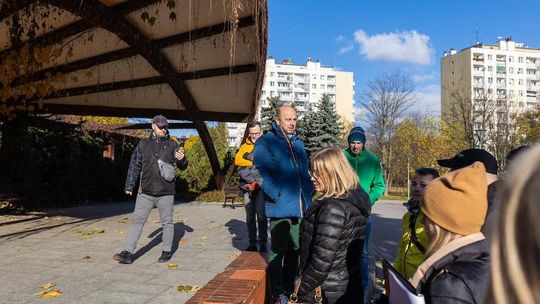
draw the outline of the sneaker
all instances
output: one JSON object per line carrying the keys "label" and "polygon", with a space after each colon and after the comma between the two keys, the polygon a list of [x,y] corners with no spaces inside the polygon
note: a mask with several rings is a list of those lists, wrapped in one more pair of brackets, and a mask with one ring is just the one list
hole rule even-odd
{"label": "sneaker", "polygon": [[267,251],[267,247],[266,243],[261,243],[259,246],[259,252],[264,253],[268,252]]}
{"label": "sneaker", "polygon": [[257,252],[257,247],[254,245],[250,245],[243,251],[256,252]]}
{"label": "sneaker", "polygon": [[172,252],[168,251],[162,251],[162,254],[158,260],[158,262],[162,263],[167,262],[171,259],[172,255],[173,255]]}
{"label": "sneaker", "polygon": [[115,260],[122,264],[132,264],[133,262],[133,254],[127,251],[122,251],[121,253],[117,254],[114,255],[113,258]]}

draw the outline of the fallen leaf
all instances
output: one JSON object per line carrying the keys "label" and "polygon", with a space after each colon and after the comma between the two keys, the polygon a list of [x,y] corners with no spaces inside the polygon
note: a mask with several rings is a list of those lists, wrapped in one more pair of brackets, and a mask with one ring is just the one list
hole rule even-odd
{"label": "fallen leaf", "polygon": [[49,289],[55,286],[55,283],[51,282],[49,282],[44,284],[40,287],[43,289]]}
{"label": "fallen leaf", "polygon": [[122,230],[117,230],[118,234],[123,235],[125,232]]}
{"label": "fallen leaf", "polygon": [[169,263],[168,266],[168,268],[177,268],[177,264],[173,263]]}
{"label": "fallen leaf", "polygon": [[56,289],[52,289],[54,290],[46,290],[39,293],[37,295],[43,298],[48,299],[57,297],[62,295],[62,292]]}
{"label": "fallen leaf", "polygon": [[204,242],[199,241],[197,245],[199,246],[203,246],[204,244]]}
{"label": "fallen leaf", "polygon": [[159,221],[161,220],[156,220],[152,222],[155,223],[156,223],[156,224],[161,222]]}
{"label": "fallen leaf", "polygon": [[121,223],[127,223],[128,222],[128,218],[127,217],[122,219],[118,222]]}
{"label": "fallen leaf", "polygon": [[188,240],[186,239],[182,239],[181,241],[180,239],[180,244],[184,245],[188,243]]}
{"label": "fallen leaf", "polygon": [[201,240],[204,241],[208,240],[208,237],[207,236],[203,236],[202,235]]}
{"label": "fallen leaf", "polygon": [[195,292],[199,291],[202,287],[198,286],[200,285],[195,285],[194,287],[193,285],[192,291]]}
{"label": "fallen leaf", "polygon": [[91,259],[91,257],[90,256],[87,256],[83,257],[83,259]]}
{"label": "fallen leaf", "polygon": [[228,258],[232,260],[236,259],[239,255],[235,253],[230,253],[229,255],[228,253]]}
{"label": "fallen leaf", "polygon": [[99,233],[104,233],[105,231],[105,229],[100,228],[96,227],[92,229],[92,232]]}

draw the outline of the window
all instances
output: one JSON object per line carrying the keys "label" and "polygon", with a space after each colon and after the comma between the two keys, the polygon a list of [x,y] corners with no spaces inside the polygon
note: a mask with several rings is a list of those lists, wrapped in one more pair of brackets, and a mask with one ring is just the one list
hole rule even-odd
{"label": "window", "polygon": [[492,55],[490,54],[488,54],[487,58],[489,59],[487,60],[492,60]]}
{"label": "window", "polygon": [[514,92],[513,90],[509,90],[508,93],[508,94],[511,98],[512,96],[513,98]]}
{"label": "window", "polygon": [[524,80],[523,79],[519,79],[518,83],[519,85],[523,85],[524,84]]}
{"label": "window", "polygon": [[518,57],[518,61],[519,63],[523,63],[523,57]]}
{"label": "window", "polygon": [[508,62],[513,62],[514,60],[513,61],[513,56],[509,56],[508,58]]}
{"label": "window", "polygon": [[313,74],[312,77],[313,80],[317,80],[317,75],[315,74]]}
{"label": "window", "polygon": [[317,87],[317,85],[316,84],[312,84],[312,89],[316,89]]}
{"label": "window", "polygon": [[519,96],[522,97],[524,96],[524,91],[522,90],[519,91]]}
{"label": "window", "polygon": [[321,90],[324,90],[325,89],[325,85],[323,84],[321,84],[320,87]]}
{"label": "window", "polygon": [[513,67],[509,67],[508,72],[510,73],[508,74],[513,74],[514,72],[514,68]]}
{"label": "window", "polygon": [[488,72],[492,72],[493,71],[493,67],[492,66],[488,66]]}
{"label": "window", "polygon": [[488,82],[489,84],[493,83],[493,78],[492,77],[488,77]]}
{"label": "window", "polygon": [[523,68],[518,68],[517,73],[518,74],[523,74]]}
{"label": "window", "polygon": [[274,81],[270,81],[270,85],[271,87],[275,86],[275,82]]}
{"label": "window", "polygon": [[512,78],[510,78],[508,83],[510,84],[508,85],[514,85],[514,79]]}
{"label": "window", "polygon": [[320,75],[320,80],[325,80],[325,75]]}
{"label": "window", "polygon": [[274,77],[275,76],[275,72],[270,72],[270,77]]}

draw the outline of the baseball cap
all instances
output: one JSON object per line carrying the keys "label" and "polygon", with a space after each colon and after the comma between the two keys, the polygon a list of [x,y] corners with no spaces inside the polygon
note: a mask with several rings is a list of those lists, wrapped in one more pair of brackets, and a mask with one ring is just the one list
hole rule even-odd
{"label": "baseball cap", "polygon": [[471,165],[475,162],[478,161],[483,163],[486,169],[486,173],[497,174],[498,170],[498,165],[495,157],[484,149],[468,149],[460,152],[452,158],[448,159],[442,159],[437,161],[440,166],[449,168],[454,169],[460,169]]}
{"label": "baseball cap", "polygon": [[168,126],[168,122],[166,118],[162,115],[155,115],[152,120],[152,124],[154,124],[159,127],[161,128],[162,127]]}

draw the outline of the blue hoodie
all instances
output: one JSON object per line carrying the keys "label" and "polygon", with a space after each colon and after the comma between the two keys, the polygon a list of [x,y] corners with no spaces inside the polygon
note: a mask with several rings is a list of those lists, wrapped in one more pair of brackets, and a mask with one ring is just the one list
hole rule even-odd
{"label": "blue hoodie", "polygon": [[299,135],[297,131],[288,139],[278,125],[274,122],[271,130],[256,141],[254,152],[254,174],[258,184],[262,189],[264,193],[265,209],[267,217],[274,218],[302,217],[304,212],[310,207],[312,201],[311,196],[313,190],[313,186],[308,171],[309,165],[303,142],[298,137]]}

